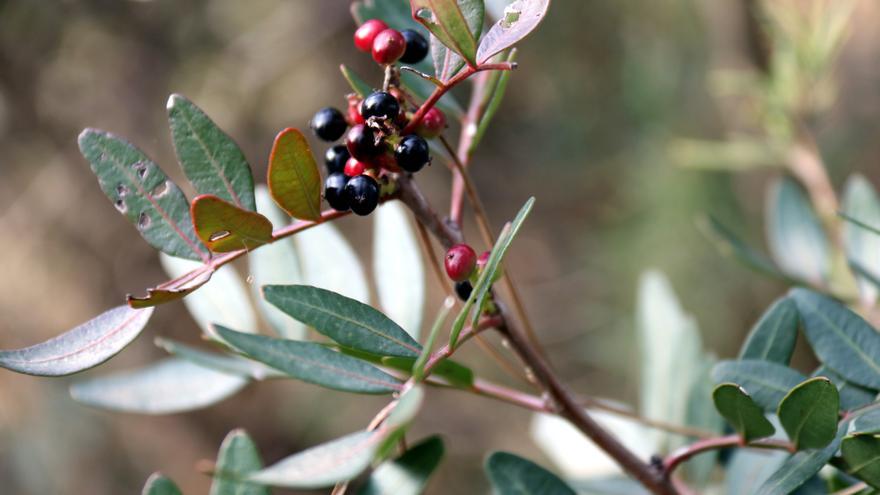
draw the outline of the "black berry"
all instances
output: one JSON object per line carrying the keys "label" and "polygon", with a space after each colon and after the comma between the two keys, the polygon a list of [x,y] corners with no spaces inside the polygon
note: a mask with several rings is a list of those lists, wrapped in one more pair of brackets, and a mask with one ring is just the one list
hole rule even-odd
{"label": "black berry", "polygon": [[349,179],[343,174],[338,172],[332,173],[325,179],[324,197],[332,208],[338,211],[347,211],[349,208],[349,202],[344,190]]}
{"label": "black berry", "polygon": [[337,109],[330,107],[325,107],[317,112],[311,120],[310,125],[316,136],[325,141],[334,141],[340,138],[345,132],[347,125],[344,115]]}
{"label": "black berry", "polygon": [[380,188],[376,180],[367,175],[360,175],[349,179],[344,191],[349,205],[354,213],[361,216],[369,215],[378,205],[380,193]]}
{"label": "black berry", "polygon": [[400,106],[398,100],[392,94],[385,92],[375,92],[365,98],[361,104],[360,113],[364,119],[368,119],[372,117],[384,119],[397,117],[400,111]]}
{"label": "black berry", "polygon": [[415,135],[409,135],[402,138],[395,151],[395,157],[398,165],[403,169],[409,172],[417,172],[426,165],[430,161],[429,148],[428,144],[422,137]]}
{"label": "black berry", "polygon": [[344,145],[337,145],[328,149],[325,154],[325,163],[327,168],[328,174],[332,174],[342,172],[347,161],[351,156],[346,146]]}
{"label": "black berry", "polygon": [[359,124],[352,127],[347,133],[345,142],[348,150],[353,158],[363,161],[369,161],[380,154],[383,150],[382,143],[376,143],[376,137],[373,129],[363,124]]}
{"label": "black berry", "polygon": [[473,291],[473,287],[469,281],[465,280],[460,282],[455,283],[454,289],[459,298],[463,301],[467,301]]}
{"label": "black berry", "polygon": [[424,59],[428,53],[429,49],[429,43],[421,34],[414,30],[410,29],[400,31],[406,43],[405,51],[400,60],[402,62],[412,64],[418,63]]}

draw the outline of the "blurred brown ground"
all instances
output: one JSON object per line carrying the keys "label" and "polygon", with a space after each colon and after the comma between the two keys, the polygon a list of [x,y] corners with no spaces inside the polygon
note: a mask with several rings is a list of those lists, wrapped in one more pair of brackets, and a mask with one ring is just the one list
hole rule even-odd
{"label": "blurred brown ground", "polygon": [[[734,354],[748,326],[782,288],[719,257],[693,226],[698,212],[711,211],[736,220],[752,241],[760,244],[765,172],[734,176],[677,169],[664,157],[665,142],[676,136],[721,137],[724,110],[707,95],[708,69],[750,65],[742,5],[739,1],[555,0],[545,24],[521,46],[520,62],[497,120],[474,161],[474,174],[496,227],[512,215],[530,194],[538,204],[511,252],[509,266],[524,294],[530,314],[556,366],[577,390],[634,402],[637,371],[631,318],[636,277],[644,268],[657,267],[669,273],[685,307],[698,317],[707,346],[721,357]],[[0,3],[0,339],[0,348],[18,347],[44,340],[121,302],[123,296],[163,280],[154,252],[107,202],[76,149],[75,138],[83,126],[101,127],[129,138],[179,179],[163,110],[168,93],[187,94],[239,142],[261,178],[274,134],[285,126],[303,127],[319,105],[342,105],[346,87],[336,68],[342,62],[375,76],[375,67],[350,44],[353,26],[346,1],[273,0],[105,1],[37,2],[9,0]],[[225,432],[240,426],[252,432],[268,462],[366,424],[383,399],[353,397],[295,383],[258,384],[222,404],[200,412],[160,418],[98,412],[74,403],[66,392],[70,379],[40,379],[0,371],[0,486],[3,494],[136,494],[151,471],[160,470],[175,479],[188,494],[206,493],[209,479],[193,469],[199,459],[213,459]],[[837,70],[841,95],[818,134],[836,184],[858,169],[878,183],[880,80],[880,7],[870,0],[862,0]],[[437,431],[446,437],[448,455],[430,493],[478,493],[486,490],[479,462],[490,449],[510,449],[541,459],[525,432],[529,414],[486,400],[439,391],[431,395],[412,438]],[[160,309],[139,341],[94,375],[147,363],[163,354],[151,344],[157,334],[195,342],[198,331],[179,303]],[[418,177],[433,199],[445,208],[448,175],[441,165]],[[369,260],[368,229],[354,218],[340,223],[365,260]],[[470,348],[462,358],[490,377],[514,384],[480,353]],[[439,290],[430,278],[430,310],[437,306]]]}

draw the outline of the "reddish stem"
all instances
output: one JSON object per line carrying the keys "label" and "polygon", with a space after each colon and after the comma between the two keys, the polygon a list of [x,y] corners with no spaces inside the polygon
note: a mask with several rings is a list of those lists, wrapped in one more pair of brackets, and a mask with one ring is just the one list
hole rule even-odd
{"label": "reddish stem", "polygon": [[680,464],[701,453],[729,447],[744,447],[786,450],[793,453],[796,449],[787,441],[775,439],[761,439],[747,444],[739,434],[730,435],[699,440],[689,445],[683,447],[675,451],[666,458],[663,462],[663,469],[664,475],[668,478]]}

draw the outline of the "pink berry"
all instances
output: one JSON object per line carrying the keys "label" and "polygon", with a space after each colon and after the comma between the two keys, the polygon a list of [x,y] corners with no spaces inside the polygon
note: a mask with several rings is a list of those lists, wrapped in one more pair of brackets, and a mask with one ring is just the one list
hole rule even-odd
{"label": "pink berry", "polygon": [[443,112],[435,107],[431,107],[424,115],[421,121],[417,126],[416,133],[425,138],[433,138],[438,136],[446,127],[446,118]]}
{"label": "pink berry", "polygon": [[454,282],[461,282],[467,280],[474,271],[476,264],[476,254],[470,246],[463,244],[458,244],[450,248],[447,252],[445,257],[444,264],[447,274]]}
{"label": "pink berry", "polygon": [[354,177],[363,174],[366,168],[365,164],[353,157],[350,157],[347,161],[344,167],[343,172],[346,176],[350,177]]}
{"label": "pink berry", "polygon": [[489,258],[491,254],[490,251],[484,251],[484,252],[480,254],[479,258],[477,260],[476,265],[478,269],[483,269],[486,265],[488,262]]}
{"label": "pink berry", "polygon": [[372,49],[374,40],[379,33],[389,28],[383,21],[376,19],[370,19],[363,23],[354,33],[354,43],[357,49],[363,52],[369,53]]}
{"label": "pink berry", "polygon": [[373,41],[372,50],[373,59],[380,65],[387,65],[396,62],[404,53],[406,48],[406,44],[405,40],[399,31],[392,29],[386,29],[376,35]]}

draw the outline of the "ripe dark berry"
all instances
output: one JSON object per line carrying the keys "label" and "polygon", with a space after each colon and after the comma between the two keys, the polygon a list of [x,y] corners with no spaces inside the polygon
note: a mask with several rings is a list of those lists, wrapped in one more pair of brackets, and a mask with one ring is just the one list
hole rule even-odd
{"label": "ripe dark berry", "polygon": [[325,163],[328,173],[331,174],[343,172],[343,170],[347,161],[351,156],[346,146],[344,145],[336,145],[326,150],[325,156]]}
{"label": "ripe dark berry", "polygon": [[416,135],[406,135],[400,142],[395,150],[395,157],[398,165],[403,169],[409,172],[416,172],[429,163],[430,159],[428,143],[423,138]]}
{"label": "ripe dark berry", "polygon": [[350,157],[347,161],[344,167],[344,175],[350,177],[354,177],[363,174],[366,169],[365,164],[353,157]]}
{"label": "ripe dark berry", "polygon": [[373,129],[362,124],[359,124],[352,127],[347,133],[345,143],[351,155],[359,160],[366,161],[379,155],[383,150],[382,143],[376,143],[376,137]]}
{"label": "ripe dark berry", "polygon": [[477,257],[475,251],[469,246],[465,244],[459,244],[451,247],[447,252],[445,256],[444,263],[447,275],[455,282],[459,282],[467,280],[471,275],[475,269]]}
{"label": "ripe dark berry", "polygon": [[373,40],[372,51],[372,57],[378,64],[385,65],[391,64],[397,61],[404,54],[406,47],[406,41],[399,31],[392,29],[385,29],[377,34]]}
{"label": "ripe dark berry", "polygon": [[439,109],[435,107],[431,107],[425,114],[417,126],[416,133],[426,138],[433,138],[439,135],[446,127],[446,118],[444,113]]}
{"label": "ripe dark berry", "polygon": [[345,132],[348,126],[344,116],[339,110],[331,107],[325,107],[317,112],[311,120],[310,125],[316,136],[325,141],[334,141],[340,138]]}
{"label": "ripe dark berry", "polygon": [[354,33],[354,43],[357,49],[363,52],[369,53],[372,49],[374,40],[377,34],[387,29],[388,27],[383,21],[376,19],[370,19],[363,23]]}
{"label": "ripe dark berry", "polygon": [[473,287],[469,281],[456,282],[454,286],[455,291],[459,298],[463,301],[467,301],[473,291]]}
{"label": "ripe dark berry", "polygon": [[371,94],[364,99],[360,107],[360,113],[364,119],[375,118],[385,119],[397,117],[400,111],[399,100],[389,93],[379,91]]}
{"label": "ripe dark berry", "polygon": [[414,64],[422,61],[428,53],[429,49],[429,43],[421,34],[414,30],[410,29],[406,29],[401,32],[406,44],[405,52],[400,59],[401,63]]}
{"label": "ripe dark berry", "polygon": [[376,180],[367,175],[360,175],[349,179],[344,191],[349,205],[354,213],[361,216],[365,216],[371,213],[378,205],[380,193],[380,187]]}
{"label": "ripe dark berry", "polygon": [[345,187],[349,179],[343,173],[332,173],[326,178],[325,182],[324,197],[332,208],[338,211],[347,211],[349,207],[348,197],[345,193]]}

